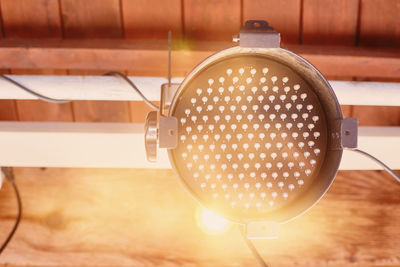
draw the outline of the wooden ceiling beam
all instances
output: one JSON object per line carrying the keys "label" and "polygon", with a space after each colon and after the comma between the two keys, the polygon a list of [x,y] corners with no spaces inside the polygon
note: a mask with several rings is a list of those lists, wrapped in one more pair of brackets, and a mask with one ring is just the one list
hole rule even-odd
{"label": "wooden ceiling beam", "polygon": [[[106,71],[113,70],[129,70],[131,74],[152,76],[167,75],[167,41],[145,40],[141,41],[101,39],[97,40],[57,40],[43,39],[37,40],[8,39],[0,41],[0,69],[61,69]],[[320,46],[298,45],[287,45],[285,48],[299,54],[316,66],[327,77],[363,77],[386,78],[400,78],[400,49],[388,48],[372,48],[347,46]],[[217,51],[233,46],[228,42],[198,42],[194,43],[176,41],[174,45],[172,56],[172,70],[174,76],[183,76],[204,59]]]}

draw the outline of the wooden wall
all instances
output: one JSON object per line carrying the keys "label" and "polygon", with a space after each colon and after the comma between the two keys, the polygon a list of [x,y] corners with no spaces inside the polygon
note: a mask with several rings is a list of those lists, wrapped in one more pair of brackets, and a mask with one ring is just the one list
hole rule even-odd
{"label": "wooden wall", "polygon": [[[362,45],[400,47],[400,13],[399,0],[280,0],[175,0],[171,1],[151,0],[0,0],[2,38],[18,38],[91,39],[95,38],[158,39],[166,39],[168,30],[172,30],[174,38],[188,40],[193,42],[197,40],[230,41],[233,34],[237,34],[241,24],[247,19],[265,19],[281,33],[284,44],[346,45],[351,46]],[[113,122],[142,121],[148,109],[142,103],[94,102],[85,101],[62,105],[57,105],[32,101],[1,101],[1,109],[8,110],[7,114],[0,113],[0,118],[27,121],[43,120],[60,121],[108,121]],[[35,70],[14,69],[0,71],[4,73],[23,74],[103,74],[97,71],[57,70]],[[356,79],[361,80],[370,79],[375,77],[326,77],[330,79]],[[397,117],[399,109],[387,108],[383,111]],[[363,113],[369,108],[346,111],[347,115]],[[126,70],[128,75],[135,75],[134,71]],[[30,110],[41,110],[34,113]]]}
{"label": "wooden wall", "polygon": [[[7,266],[250,266],[256,264],[235,228],[222,235],[207,235],[196,225],[195,214],[198,206],[185,191],[170,170],[121,170],[16,168],[16,175],[23,199],[25,211],[21,227],[9,247],[0,258],[0,265]],[[392,47],[400,48],[400,0],[184,0],[0,0],[2,38],[91,39],[95,38],[140,39],[166,39],[168,29],[172,30],[174,39],[195,42],[199,40],[216,41],[230,41],[232,35],[237,33],[241,24],[247,19],[265,19],[281,33],[284,44]],[[400,186],[381,171],[340,172],[326,197],[308,213],[296,220],[283,226],[280,240],[256,242],[263,255],[275,266],[400,266]],[[61,105],[32,101],[0,100],[0,120],[41,121],[118,122],[142,122],[148,109],[140,102],[77,101]],[[361,125],[400,126],[400,108],[388,107],[361,107],[343,106],[344,115],[358,117]],[[10,185],[5,184],[4,190],[0,191],[0,244],[10,228],[15,217],[15,203]],[[26,74],[97,75],[103,74],[93,70],[15,69],[2,69],[1,73]],[[375,77],[360,77],[344,76],[326,78],[345,80],[379,80]],[[383,81],[400,81],[400,77],[392,77]],[[125,74],[136,75],[134,71],[127,69]]]}

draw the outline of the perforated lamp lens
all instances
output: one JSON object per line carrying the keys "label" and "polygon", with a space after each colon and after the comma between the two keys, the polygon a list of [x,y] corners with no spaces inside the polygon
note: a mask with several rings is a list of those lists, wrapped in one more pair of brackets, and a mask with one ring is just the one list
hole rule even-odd
{"label": "perforated lamp lens", "polygon": [[234,221],[243,222],[262,220],[286,221],[298,215],[314,204],[325,192],[335,176],[340,160],[342,151],[332,138],[333,124],[328,123],[342,118],[335,96],[324,78],[309,64],[299,57],[283,49],[257,49],[233,48],[221,52],[211,57],[202,63],[187,77],[178,90],[170,109],[170,115],[178,118],[178,147],[169,150],[170,159],[176,172],[188,190],[205,206]]}

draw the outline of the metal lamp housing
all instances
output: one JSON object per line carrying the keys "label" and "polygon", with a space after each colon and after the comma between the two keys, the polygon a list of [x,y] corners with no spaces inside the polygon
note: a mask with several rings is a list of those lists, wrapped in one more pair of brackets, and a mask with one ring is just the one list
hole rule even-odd
{"label": "metal lamp housing", "polygon": [[[185,187],[199,203],[232,221],[248,225],[255,222],[266,222],[283,223],[295,218],[313,206],[326,192],[336,176],[342,156],[344,147],[357,147],[357,121],[353,119],[343,119],[339,103],[329,83],[318,70],[303,58],[287,50],[279,48],[279,34],[272,31],[268,24],[262,21],[249,21],[241,31],[239,46],[220,51],[206,59],[193,69],[176,90],[172,99],[167,100],[169,109],[168,118],[175,118],[176,125],[173,138],[177,139],[172,148],[167,146],[170,162],[175,172]],[[303,127],[313,112],[319,112],[320,121],[314,125],[318,131],[319,140],[311,138],[312,128],[303,130],[304,139],[320,145],[318,160],[310,173],[310,181],[306,186],[292,185],[304,176],[304,168],[302,174],[295,179],[287,175],[283,178],[281,176],[292,171],[286,167],[293,155],[287,155],[277,163],[272,160],[267,152],[269,148],[259,147],[248,154],[265,155],[258,169],[251,172],[252,164],[248,170],[242,161],[239,169],[242,176],[231,169],[240,162],[233,157],[221,165],[225,169],[213,172],[212,166],[221,164],[218,158],[214,159],[217,153],[226,157],[225,148],[231,149],[229,153],[232,157],[239,153],[236,149],[232,150],[228,141],[204,139],[206,136],[215,137],[213,131],[205,127],[211,124],[201,120],[203,113],[223,118],[227,113],[231,119],[236,113],[228,109],[234,105],[233,97],[240,86],[231,86],[232,90],[227,94],[228,85],[223,82],[233,78],[228,74],[239,71],[243,74],[257,76],[256,72],[264,71],[260,66],[264,64],[277,73],[281,72],[287,75],[282,79],[283,84],[294,77],[306,91],[302,95],[302,100],[308,100],[315,106],[307,111],[305,104],[299,106],[300,100],[293,101],[293,105],[301,110],[304,121],[300,123],[293,121],[294,126]],[[282,88],[275,87],[270,81],[270,88],[265,90],[265,96],[281,97],[281,101],[271,101],[271,109],[261,113],[255,109],[251,119],[258,113],[259,125],[268,121],[268,125],[284,127],[285,118],[290,115],[289,109],[284,110],[284,104],[291,102],[286,97],[293,94],[288,92],[298,85],[292,86],[284,93]],[[279,196],[283,194],[288,201],[264,198],[253,201],[252,195],[259,196],[261,192],[267,192],[271,187]],[[255,91],[261,90],[261,82],[252,93],[250,86],[239,93],[241,99],[249,100],[247,106],[251,107],[256,96]],[[219,80],[220,85],[211,90],[213,79],[208,80],[209,87],[207,90],[207,77],[222,69],[231,71]],[[253,112],[249,109],[243,109],[240,117],[250,122],[248,115]],[[230,129],[229,136],[239,133],[244,136],[248,133],[245,128],[235,131]],[[214,102],[214,111],[209,111],[211,96],[220,99]],[[163,88],[162,96],[172,95],[168,88]],[[257,134],[270,134],[269,130],[262,131],[258,127]],[[242,204],[240,195],[251,195]],[[278,143],[277,139],[272,139],[269,145],[273,147]],[[224,129],[234,122],[229,120],[224,123]],[[277,114],[271,119],[263,119],[272,113]],[[242,207],[237,209],[229,209],[228,201],[234,207]],[[224,148],[222,152],[213,149],[220,146]],[[196,160],[206,154],[207,160]],[[188,110],[197,115],[183,114]],[[288,185],[293,193],[286,194]],[[159,128],[160,135],[168,131]],[[185,139],[189,143],[190,149],[186,149]],[[265,103],[265,99],[260,101],[259,108]],[[239,139],[238,145],[248,142]],[[213,127],[221,126],[215,120]],[[279,130],[274,129],[274,135],[279,134]],[[209,146],[214,148],[203,153]],[[264,173],[265,165],[270,169]],[[286,178],[292,182],[285,184]],[[274,205],[266,205],[276,200]],[[283,184],[280,192],[277,187]],[[241,127],[240,121],[234,123]],[[294,132],[287,130],[286,135]],[[298,145],[307,141],[298,141]],[[213,194],[215,188],[219,192]],[[222,137],[222,127],[219,131]],[[309,165],[303,163],[306,169]],[[265,176],[260,179],[260,173]],[[246,80],[238,82],[244,84]],[[226,170],[231,173],[222,173]],[[275,119],[276,115],[282,115]],[[269,161],[274,163],[268,165]]]}
{"label": "metal lamp housing", "polygon": [[[180,86],[171,104],[169,116],[175,116],[175,111],[180,100],[180,96],[186,89],[194,78],[211,65],[237,56],[262,57],[280,63],[292,69],[302,77],[314,91],[323,107],[326,118],[327,134],[328,138],[325,157],[319,172],[318,177],[305,193],[290,204],[283,208],[267,214],[256,217],[242,218],[233,216],[225,211],[217,210],[216,211],[223,214],[227,218],[240,223],[245,223],[256,220],[264,220],[278,222],[284,222],[294,218],[305,211],[312,206],[322,197],[329,187],[333,180],[337,172],[339,166],[343,151],[341,143],[341,124],[343,118],[340,107],[331,87],[324,77],[309,63],[302,58],[291,52],[280,48],[250,48],[237,46],[220,52],[208,58],[196,67],[185,79]],[[174,154],[174,149],[169,149],[168,154],[173,167],[178,176],[187,188],[186,178],[181,176],[181,170],[182,166],[177,165],[176,157]],[[202,198],[197,195],[193,195],[197,200]]]}

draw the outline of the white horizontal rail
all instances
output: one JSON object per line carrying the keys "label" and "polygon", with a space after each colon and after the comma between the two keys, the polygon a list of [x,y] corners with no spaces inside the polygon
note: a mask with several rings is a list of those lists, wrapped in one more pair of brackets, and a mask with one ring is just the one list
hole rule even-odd
{"label": "white horizontal rail", "polygon": [[[166,150],[159,150],[158,163],[148,163],[145,158],[144,139],[144,126],[140,124],[118,123],[58,123],[36,122],[0,122],[0,166],[43,167],[85,167],[108,168],[171,168]],[[392,168],[400,170],[400,159],[398,155],[400,148],[400,127],[359,127],[359,148],[369,152],[383,161]],[[381,169],[374,162],[354,152],[345,151],[340,168],[344,170],[358,169],[362,170]]]}
{"label": "white horizontal rail", "polygon": [[[132,89],[126,82],[117,77],[103,76],[78,76],[36,75],[9,75],[9,77],[30,88],[46,96],[59,99],[82,100],[142,100]],[[338,97],[340,104],[345,105],[367,105],[390,106],[400,106],[400,83],[371,82],[329,81]],[[159,100],[161,84],[166,83],[168,79],[160,77],[129,77],[148,98],[155,101]],[[0,79],[0,99],[37,99],[36,97],[29,94],[3,79]],[[172,82],[181,82],[184,78],[174,78]]]}
{"label": "white horizontal rail", "polygon": [[[44,75],[7,75],[7,76],[33,90],[41,94],[49,97],[58,99],[81,100],[108,100],[121,101],[125,100],[132,101],[137,101],[142,100],[138,94],[121,78],[110,76],[90,76]],[[138,87],[149,100],[156,101],[160,100],[160,92],[161,84],[167,83],[167,79],[160,77],[129,77],[132,82]],[[0,99],[36,99],[38,98],[22,90],[16,86],[5,80],[0,78]],[[173,82],[181,82],[183,78],[175,78]]]}

